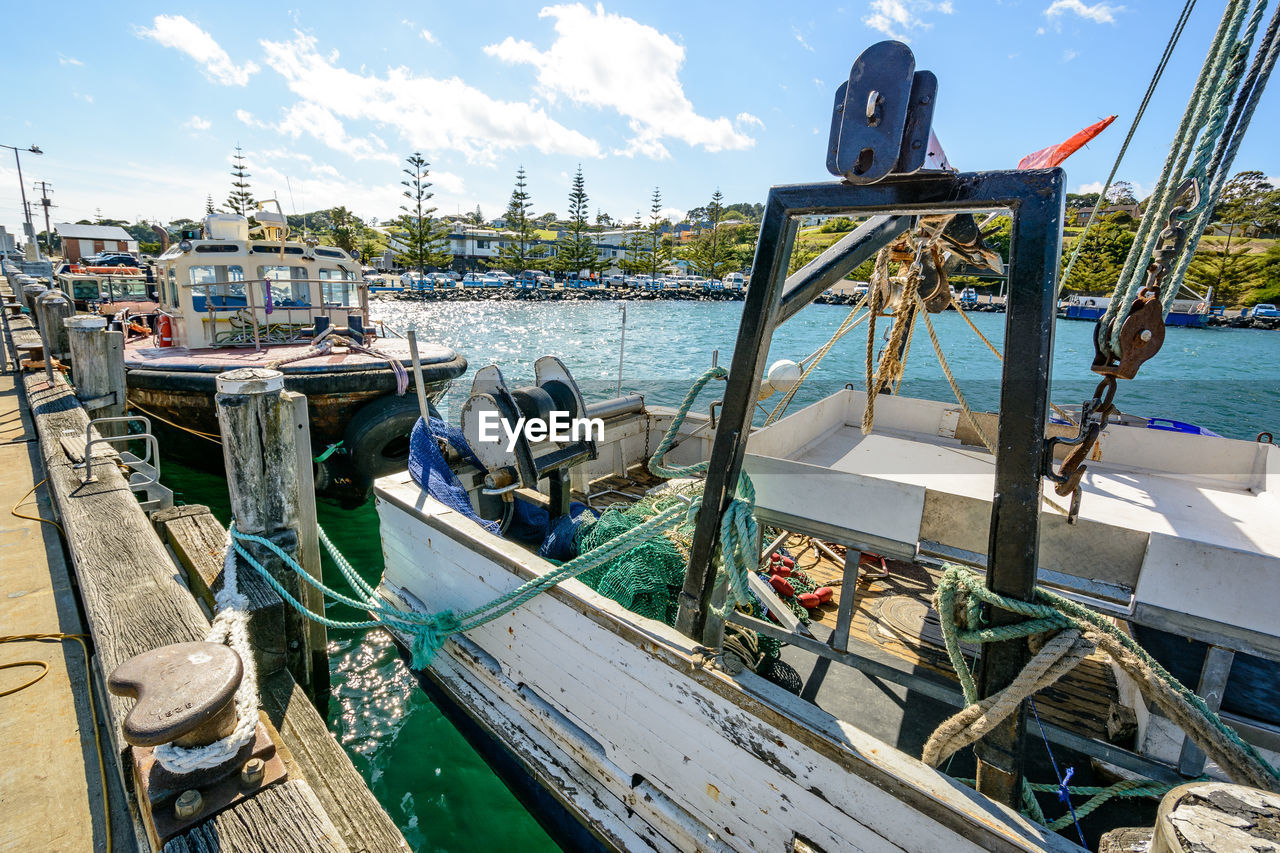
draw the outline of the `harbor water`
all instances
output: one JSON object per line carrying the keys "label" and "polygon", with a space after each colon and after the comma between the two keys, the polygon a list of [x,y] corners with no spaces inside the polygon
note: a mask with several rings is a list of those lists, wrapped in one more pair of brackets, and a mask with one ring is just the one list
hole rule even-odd
{"label": "harbor water", "polygon": [[[415,851],[552,850],[556,845],[423,693],[386,636],[377,631],[334,630],[329,633],[333,687],[328,724]],[[414,302],[387,298],[373,303],[374,317],[399,330],[414,324],[421,339],[449,345],[469,358],[470,370],[445,399],[441,411],[452,421],[469,392],[471,372],[498,363],[510,385],[531,384],[535,359],[548,353],[559,356],[578,380],[588,400],[612,396],[618,389],[623,304],[626,309],[625,355],[622,362],[621,391],[643,393],[650,404],[675,404],[718,351],[719,363],[729,366],[743,302]],[[1252,440],[1263,431],[1280,432],[1280,334],[1255,329],[1170,329],[1162,350],[1132,382],[1121,382],[1116,402],[1123,412],[1196,424],[1231,438]],[[993,411],[999,403],[1000,363],[955,311],[932,317],[945,355],[971,407]],[[352,509],[321,500],[319,523],[369,582],[376,582],[382,569],[377,520],[371,503]],[[1077,405],[1092,392],[1098,377],[1090,372],[1093,323],[1057,322],[1052,397],[1058,405]],[[860,325],[837,343],[796,397],[791,410],[851,383],[861,388],[868,330]],[[772,346],[769,359],[803,359],[822,345],[850,312],[847,307],[811,306],[781,328]],[[913,337],[901,394],[955,402],[922,323]],[[229,520],[225,479],[166,462],[165,478],[182,502],[208,504],[225,524]],[[1005,314],[970,314],[975,325],[998,349],[1002,343]],[[336,619],[360,619],[355,611],[332,606],[328,613]],[[883,343],[884,320],[874,333],[877,350]],[[338,573],[328,568],[325,579],[340,582]]]}

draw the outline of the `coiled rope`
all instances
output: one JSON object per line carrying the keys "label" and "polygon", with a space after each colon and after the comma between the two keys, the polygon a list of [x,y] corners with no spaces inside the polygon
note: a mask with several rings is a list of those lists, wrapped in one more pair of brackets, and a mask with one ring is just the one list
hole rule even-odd
{"label": "coiled rope", "polygon": [[[1023,700],[1056,681],[1098,647],[1135,680],[1144,697],[1159,706],[1236,783],[1280,793],[1280,773],[1206,705],[1204,700],[1174,678],[1129,636],[1101,615],[1044,588],[1037,587],[1035,602],[1025,602],[989,591],[982,578],[970,570],[949,564],[939,581],[933,603],[940,617],[947,653],[959,679],[968,706],[938,726],[924,747],[923,760],[935,766],[959,749],[977,740],[1018,708]],[[963,657],[960,643],[987,643],[1045,634],[1050,634],[1016,680],[1006,689],[980,701],[973,678]],[[996,607],[1024,617],[1022,622],[990,627],[984,613],[988,607]]]}

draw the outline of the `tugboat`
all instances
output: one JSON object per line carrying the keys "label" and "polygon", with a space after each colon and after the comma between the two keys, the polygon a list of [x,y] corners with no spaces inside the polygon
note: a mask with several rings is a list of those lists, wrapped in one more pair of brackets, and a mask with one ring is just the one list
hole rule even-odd
{"label": "tugboat", "polygon": [[[286,388],[308,396],[312,444],[323,461],[317,462],[316,485],[320,491],[349,485],[362,492],[376,477],[406,467],[411,427],[419,416],[416,397],[404,394],[409,384],[410,350],[405,338],[379,336],[369,322],[368,293],[359,262],[340,248],[290,240],[287,220],[278,210],[257,209],[252,237],[249,218],[234,214],[209,214],[199,230],[184,231],[176,244],[165,243],[154,268],[159,302],[152,333],[125,343],[126,377],[130,406],[189,436],[216,440],[219,430],[214,404],[216,374],[245,367],[268,367],[284,372]],[[419,343],[418,357],[428,398],[434,402],[467,367],[466,359],[446,346]]]}

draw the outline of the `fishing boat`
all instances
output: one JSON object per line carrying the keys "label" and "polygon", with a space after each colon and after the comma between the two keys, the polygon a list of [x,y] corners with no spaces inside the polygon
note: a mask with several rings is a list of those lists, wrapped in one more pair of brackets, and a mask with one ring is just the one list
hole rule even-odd
{"label": "fishing boat", "polygon": [[[409,431],[419,415],[416,400],[405,395],[412,356],[407,338],[369,323],[368,288],[357,260],[340,248],[289,239],[287,220],[279,211],[261,208],[253,215],[258,225],[252,237],[248,218],[234,214],[209,214],[198,231],[185,232],[179,242],[164,247],[154,267],[159,299],[152,334],[126,343],[124,360],[130,405],[189,437],[216,438],[219,431],[214,402],[216,376],[226,370],[266,366],[284,372],[286,389],[307,395],[312,444],[324,461],[317,462],[317,487],[341,482],[363,490],[375,477],[405,466]],[[465,358],[446,346],[418,342],[417,357],[424,374],[427,397],[434,401],[467,366]]]}
{"label": "fishing boat", "polygon": [[121,311],[146,317],[154,314],[159,307],[155,285],[143,270],[135,267],[98,267],[75,264],[63,264],[54,273],[54,285],[73,300],[77,310],[116,316]]}
{"label": "fishing boat", "polygon": [[[537,804],[536,815],[575,846],[625,850],[1076,850],[1087,841],[1079,820],[1114,795],[1154,797],[1202,774],[1276,792],[1277,726],[1258,713],[1280,662],[1280,629],[1270,612],[1280,593],[1280,536],[1275,529],[1280,453],[1273,444],[1112,423],[1118,389],[1158,349],[1164,327],[1157,297],[1176,256],[1162,236],[1147,289],[1135,292],[1113,329],[1126,343],[1110,351],[1112,326],[1100,328],[1096,394],[1062,424],[1051,423],[1048,393],[1066,181],[1061,168],[961,173],[938,166],[930,123],[938,82],[897,42],[868,48],[837,92],[827,167],[840,181],[773,187],[769,193],[731,367],[707,370],[674,411],[627,397],[587,404],[559,358],[539,359],[531,384],[516,385],[495,366],[479,370],[456,429],[430,417],[415,425],[410,470],[375,482],[386,570],[369,605],[400,643],[412,668],[496,767]],[[945,353],[929,315],[953,305],[945,273],[951,255],[979,264],[987,254],[976,219],[999,210],[1013,217],[999,411],[973,412],[953,379],[954,404],[896,395],[911,328],[922,323],[945,370]],[[868,322],[868,381],[784,414],[811,365],[765,364],[775,330],[866,261],[876,266],[869,294],[832,339]],[[800,270],[786,274],[796,220],[816,214],[862,217],[862,224]],[[1184,686],[1132,639],[1156,631],[1201,653]],[[518,429],[555,414],[598,419],[600,431],[557,436]],[[707,415],[695,410],[700,390],[722,380]],[[876,353],[875,321],[892,317],[889,341]],[[767,426],[756,422],[757,408],[781,394]],[[1235,655],[1261,666],[1232,681]],[[511,439],[495,441],[485,427],[496,422]]]}

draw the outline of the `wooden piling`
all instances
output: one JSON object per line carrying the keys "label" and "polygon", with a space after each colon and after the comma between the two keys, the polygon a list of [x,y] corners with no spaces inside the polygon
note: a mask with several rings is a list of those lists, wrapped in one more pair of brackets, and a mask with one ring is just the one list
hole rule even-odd
{"label": "wooden piling", "polygon": [[69,355],[68,331],[63,322],[76,314],[73,302],[65,294],[58,290],[48,290],[39,296],[36,302],[37,322],[41,330],[47,353],[62,359]]}
{"label": "wooden piling", "polygon": [[[300,556],[299,529],[300,523],[297,443],[292,401],[285,398],[282,372],[263,368],[243,368],[218,375],[215,396],[233,516],[238,531],[265,537],[296,562]],[[286,658],[289,671],[309,695],[314,695],[311,661],[310,629],[306,617],[291,607],[285,615]],[[259,543],[241,543],[297,602],[308,601],[302,582],[282,558]],[[313,502],[313,495],[307,494],[306,500]]]}
{"label": "wooden piling", "polygon": [[[304,394],[285,391],[282,397],[289,409],[295,440],[295,451],[298,491],[298,529],[299,563],[314,579],[323,580],[318,521],[314,497],[314,474],[307,399]],[[314,697],[321,708],[323,700],[329,693],[329,674],[327,648],[327,627],[319,622],[308,619],[312,682]],[[303,584],[304,601],[312,612],[323,614],[325,610],[324,594],[311,584]]]}
{"label": "wooden piling", "polygon": [[[91,315],[79,315],[65,319],[76,395],[92,418],[124,416],[127,407],[123,333],[107,331],[105,318]],[[127,434],[127,425],[123,423],[107,423],[99,426],[99,431],[105,436],[117,436]]]}

